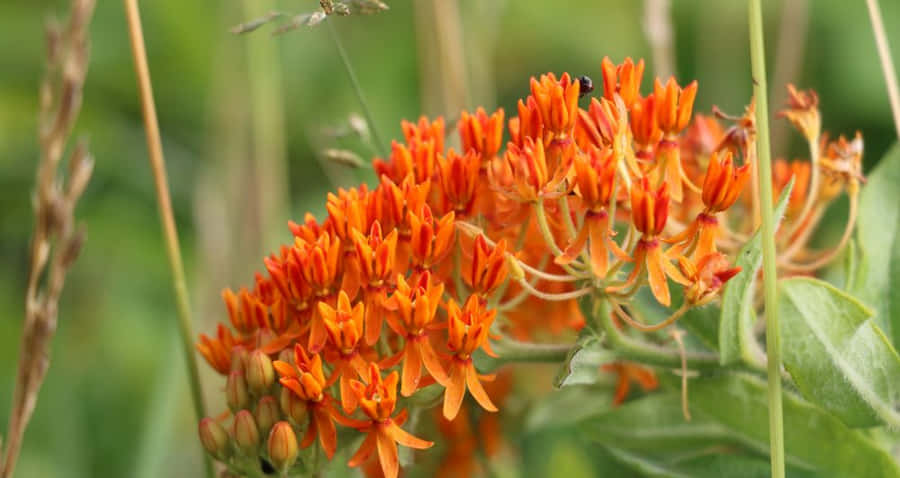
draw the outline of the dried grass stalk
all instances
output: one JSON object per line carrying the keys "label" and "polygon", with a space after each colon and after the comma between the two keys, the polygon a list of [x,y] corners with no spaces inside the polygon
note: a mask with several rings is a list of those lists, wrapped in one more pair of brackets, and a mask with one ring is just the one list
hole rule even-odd
{"label": "dried grass stalk", "polygon": [[51,20],[46,27],[47,57],[47,70],[40,89],[39,134],[40,158],[37,170],[34,203],[36,221],[31,242],[31,260],[25,302],[25,316],[14,392],[0,477],[5,478],[12,476],[26,428],[35,408],[39,391],[49,366],[49,347],[57,325],[58,302],[67,272],[78,255],[84,240],[84,228],[75,228],[74,209],[90,178],[94,163],[85,143],[79,143],[68,157],[68,176],[64,181],[59,171],[68,139],[81,107],[82,92],[89,61],[88,27],[94,8],[94,0],[72,0],[69,22],[63,26]]}

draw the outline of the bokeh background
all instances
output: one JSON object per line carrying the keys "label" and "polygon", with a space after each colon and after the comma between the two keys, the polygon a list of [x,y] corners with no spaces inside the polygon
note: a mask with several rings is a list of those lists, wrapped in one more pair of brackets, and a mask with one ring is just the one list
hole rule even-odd
{"label": "bokeh background", "polygon": [[[285,223],[309,211],[322,215],[325,191],[366,179],[364,174],[320,161],[322,148],[344,147],[368,158],[372,151],[360,140],[334,137],[360,109],[326,24],[271,37],[272,27],[239,37],[228,32],[232,26],[274,8],[296,13],[314,10],[318,2],[156,0],[142,4],[146,39],[179,230],[186,259],[197,331],[208,331],[225,315],[218,296],[223,287],[250,283],[264,253],[290,238]],[[121,1],[100,1],[91,28],[94,49],[77,134],[88,138],[97,160],[94,177],[76,214],[88,229],[88,241],[63,293],[51,365],[17,469],[19,477],[196,476],[201,454],[177,341],[173,301],[149,168]],[[645,90],[653,73],[652,51],[644,27],[644,2],[634,0],[549,2],[541,0],[396,0],[378,16],[338,18],[334,21],[369,101],[378,133],[389,139],[400,135],[399,121],[426,113],[455,118],[460,107],[504,107],[508,113],[527,92],[529,76],[548,71],[588,74],[599,84],[601,58],[645,57],[648,61]],[[770,75],[819,91],[825,128],[838,134],[862,131],[866,144],[865,162],[868,170],[894,140],[890,112],[864,3],[860,0],[764,1]],[[33,220],[30,199],[36,162],[37,86],[43,71],[43,23],[48,14],[65,12],[64,1],[10,0],[0,3],[0,424],[5,432],[21,329],[28,243]],[[675,0],[672,6],[674,67],[680,80],[699,79],[700,88],[695,111],[709,112],[712,104],[737,115],[749,100],[751,89],[744,1]],[[515,459],[532,476],[604,476],[605,456],[575,442],[564,429],[539,428],[519,437],[520,453]],[[882,8],[896,63],[900,63],[900,2],[884,1]],[[803,155],[802,143],[776,121],[776,155]],[[222,410],[221,380],[200,363],[211,410]],[[776,106],[783,97],[781,85],[770,84]]]}

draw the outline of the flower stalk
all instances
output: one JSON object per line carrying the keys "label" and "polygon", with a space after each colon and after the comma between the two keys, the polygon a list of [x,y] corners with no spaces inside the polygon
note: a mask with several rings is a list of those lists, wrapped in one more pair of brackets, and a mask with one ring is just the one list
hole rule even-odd
{"label": "flower stalk", "polygon": [[867,0],[867,5],[872,25],[881,64],[886,83],[895,126],[897,133],[899,139],[900,137],[900,88],[898,85],[896,71],[894,67],[881,13],[877,0]]}
{"label": "flower stalk", "polygon": [[[194,408],[198,420],[206,416],[205,407],[192,338],[193,333],[190,305],[183,264],[172,207],[157,117],[155,107],[138,5],[136,0],[124,0],[128,27],[142,107],[144,124],[150,162],[153,172],[160,215],[169,263],[172,275],[179,329],[190,382]],[[204,456],[207,477],[214,477],[212,464],[208,456]]]}
{"label": "flower stalk", "polygon": [[760,0],[748,0],[751,67],[754,95],[756,101],[757,147],[757,155],[759,171],[757,182],[760,204],[763,258],[763,281],[767,326],[766,335],[768,366],[769,429],[771,473],[773,478],[784,478],[785,474],[781,371],[782,366],[781,349],[781,332],[778,314],[777,295],[777,273],[774,220],[773,216],[772,167],[770,152],[768,118],[768,97],[766,79],[762,13]]}

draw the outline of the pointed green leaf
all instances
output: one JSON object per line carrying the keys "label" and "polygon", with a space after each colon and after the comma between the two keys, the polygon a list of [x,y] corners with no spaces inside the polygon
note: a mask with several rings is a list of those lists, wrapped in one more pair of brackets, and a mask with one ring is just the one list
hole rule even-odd
{"label": "pointed green leaf", "polygon": [[[756,318],[753,306],[753,283],[762,264],[761,231],[757,231],[738,253],[735,264],[743,270],[728,282],[723,293],[719,331],[719,343],[720,361],[723,366],[743,360],[750,363],[760,363],[762,352],[753,335],[753,328]],[[776,228],[783,216],[794,182],[793,177],[781,194],[775,208],[775,220]]]}
{"label": "pointed green leaf", "polygon": [[850,426],[863,427],[886,423],[900,428],[900,414],[894,406],[900,402],[900,358],[876,324],[869,318],[873,313],[854,298],[822,281],[803,278],[780,280],[780,310],[783,332],[784,363],[805,397],[833,413]]}
{"label": "pointed green leaf", "polygon": [[589,385],[597,382],[601,365],[615,361],[616,355],[613,351],[603,348],[601,341],[590,329],[586,328],[581,331],[577,344],[570,351],[565,361],[562,365],[554,381],[554,387],[559,388],[575,385]]}
{"label": "pointed green leaf", "polygon": [[[895,478],[900,477],[900,468],[895,460],[871,438],[861,431],[850,429],[838,419],[790,392],[784,394],[783,407],[786,461],[788,465],[816,471],[816,476],[829,477],[866,477]],[[712,378],[693,381],[690,390],[691,412],[700,412],[712,418],[747,446],[766,454],[769,450],[768,427],[768,404],[766,383],[761,379],[745,374],[731,374]]]}
{"label": "pointed green leaf", "polygon": [[894,291],[900,284],[900,146],[894,145],[871,173],[861,191],[857,230],[860,248],[863,255],[863,279],[855,281],[854,288],[850,290],[865,303],[873,307],[876,313],[875,320],[891,339],[895,347],[900,345],[900,295]]}
{"label": "pointed green leaf", "polygon": [[[659,478],[769,478],[771,471],[771,467],[768,461],[758,456],[748,456],[737,450],[717,448],[702,451],[702,455],[685,458],[648,456],[614,447],[607,447],[607,450],[614,459],[646,477]],[[788,476],[795,478],[811,478],[816,475],[795,467],[788,467]]]}
{"label": "pointed green leaf", "polygon": [[[767,456],[769,451],[768,428],[768,403],[765,382],[748,374],[732,373],[725,375],[695,379],[689,382],[689,401],[692,418],[689,422],[682,416],[680,392],[676,390],[647,396],[583,421],[579,428],[587,438],[607,447],[612,447],[645,457],[684,456],[714,449],[740,454]],[[789,476],[803,476],[798,470],[811,471],[810,476],[900,478],[900,468],[890,455],[865,433],[849,428],[838,419],[792,393],[784,393],[785,449],[787,464],[796,471]],[[705,475],[680,466],[676,471],[691,477]]]}

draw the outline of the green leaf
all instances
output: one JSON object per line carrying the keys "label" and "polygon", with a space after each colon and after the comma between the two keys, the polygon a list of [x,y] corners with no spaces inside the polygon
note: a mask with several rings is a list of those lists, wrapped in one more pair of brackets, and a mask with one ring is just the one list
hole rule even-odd
{"label": "green leaf", "polygon": [[[723,294],[719,330],[719,341],[720,363],[726,365],[743,360],[749,363],[761,363],[762,352],[753,335],[753,328],[756,318],[753,306],[753,285],[762,261],[761,231],[757,231],[751,239],[740,249],[734,265],[742,267],[742,271],[728,281]],[[781,194],[775,208],[775,222],[776,228],[783,216],[794,182],[793,177]]]}
{"label": "green leaf", "polygon": [[712,304],[704,306],[691,308],[678,322],[685,328],[701,343],[706,347],[714,351],[718,349],[719,327],[721,312],[719,307]]}
{"label": "green leaf", "polygon": [[900,345],[900,296],[893,291],[900,285],[900,146],[895,145],[885,156],[871,173],[861,191],[857,230],[860,248],[863,255],[864,278],[857,281],[852,292],[865,303],[871,305],[876,311],[875,319],[880,327],[887,333],[895,347]]}
{"label": "green leaf", "polygon": [[[704,450],[704,454],[683,459],[663,458],[643,455],[614,447],[606,447],[614,459],[647,477],[658,478],[769,478],[771,471],[771,467],[768,461],[759,457],[737,454],[732,450],[714,449]],[[813,474],[797,468],[788,468],[788,475],[793,478],[804,477],[813,478]]]}
{"label": "green leaf", "polygon": [[896,428],[900,425],[900,415],[893,406],[900,401],[900,358],[881,331],[870,318],[873,313],[854,298],[826,283],[815,279],[795,278],[780,281],[779,313],[782,318],[784,363],[805,397],[833,413],[850,426],[863,427],[886,423]]}
{"label": "green leaf", "polygon": [[591,329],[585,327],[579,335],[577,343],[570,351],[565,361],[562,365],[554,381],[554,387],[559,388],[575,385],[589,385],[597,382],[599,376],[599,369],[601,365],[612,362],[616,359],[616,355],[613,351],[603,348],[601,341]]}
{"label": "green leaf", "polygon": [[[850,429],[838,419],[792,393],[785,393],[783,403],[786,461],[789,465],[815,471],[817,476],[832,477],[868,477],[891,478],[900,477],[900,469],[889,453],[861,431]],[[693,381],[690,390],[692,412],[701,412],[729,430],[730,434],[750,448],[766,454],[769,450],[768,429],[768,404],[766,383],[758,378],[744,374],[731,374],[718,377]]]}
{"label": "green leaf", "polygon": [[524,420],[524,431],[529,434],[570,427],[592,417],[602,414],[610,410],[613,400],[613,381],[615,377],[611,374],[604,374],[610,381],[607,387],[576,385],[553,391],[540,399],[535,404],[528,412]]}
{"label": "green leaf", "polygon": [[652,451],[656,453],[683,452],[714,446],[728,445],[737,446],[741,443],[729,435],[729,431],[706,414],[692,412],[692,418],[689,422],[685,420],[682,410],[681,396],[676,390],[666,393],[656,393],[640,399],[630,401],[619,407],[583,421],[580,428],[587,438],[600,444],[628,450],[643,451]]}
{"label": "green leaf", "polygon": [[[666,463],[677,465],[675,471],[692,477],[705,475],[686,466],[693,461],[673,461],[665,457],[695,456],[711,449],[730,454],[768,456],[768,403],[765,382],[751,375],[739,372],[689,381],[689,400],[692,419],[687,422],[682,415],[680,393],[676,390],[647,396],[583,421],[579,428],[587,438],[606,447],[611,447],[653,460],[655,464]],[[802,476],[799,470],[815,472],[809,476],[842,477],[857,476],[861,477],[900,478],[900,469],[889,453],[863,432],[849,428],[838,419],[792,393],[784,393],[785,447],[787,464],[794,470],[789,476]],[[717,476],[734,476],[724,473]]]}

